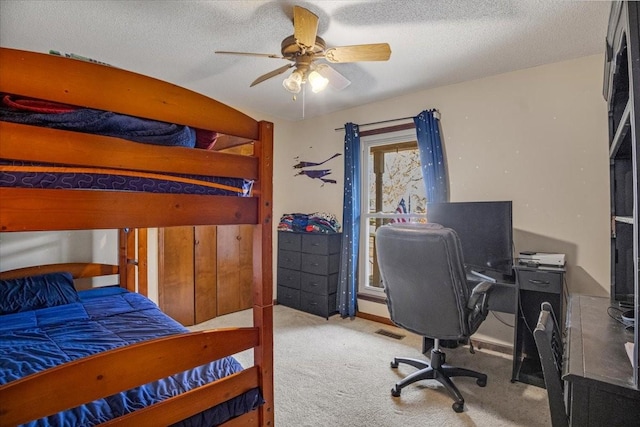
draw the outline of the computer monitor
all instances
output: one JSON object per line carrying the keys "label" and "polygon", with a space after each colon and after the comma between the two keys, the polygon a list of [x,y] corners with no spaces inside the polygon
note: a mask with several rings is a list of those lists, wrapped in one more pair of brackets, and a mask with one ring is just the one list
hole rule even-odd
{"label": "computer monitor", "polygon": [[466,267],[479,273],[488,272],[497,272],[508,276],[512,275],[513,258],[512,201],[490,201],[486,202],[461,202],[427,203],[427,218],[429,223],[437,223],[456,231],[460,239]]}

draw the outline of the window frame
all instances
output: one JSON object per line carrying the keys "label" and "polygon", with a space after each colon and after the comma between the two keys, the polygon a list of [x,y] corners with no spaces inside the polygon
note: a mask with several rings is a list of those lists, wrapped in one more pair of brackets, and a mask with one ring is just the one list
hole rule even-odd
{"label": "window frame", "polygon": [[358,269],[358,294],[380,298],[385,298],[384,289],[376,287],[370,286],[369,281],[368,269],[369,257],[369,222],[371,219],[416,218],[426,218],[426,214],[393,214],[369,213],[369,188],[370,188],[368,156],[371,148],[389,145],[394,145],[413,142],[417,145],[417,138],[415,128],[409,128],[393,132],[361,136],[360,153],[360,163],[361,167],[360,176],[361,209],[360,216],[359,262]]}

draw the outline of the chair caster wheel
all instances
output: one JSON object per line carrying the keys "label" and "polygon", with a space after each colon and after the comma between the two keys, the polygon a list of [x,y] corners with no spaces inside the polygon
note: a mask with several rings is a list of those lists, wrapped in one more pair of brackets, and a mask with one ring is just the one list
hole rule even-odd
{"label": "chair caster wheel", "polygon": [[394,397],[399,397],[401,394],[401,390],[396,387],[395,387],[391,389],[391,395]]}
{"label": "chair caster wheel", "polygon": [[477,379],[477,385],[481,387],[485,387],[487,384],[487,380],[486,378],[484,379]]}
{"label": "chair caster wheel", "polygon": [[396,369],[394,368],[398,368],[399,364],[395,359],[391,362],[390,363],[390,367]]}
{"label": "chair caster wheel", "polygon": [[456,402],[452,404],[452,406],[453,410],[457,413],[459,413],[463,412],[464,408],[464,402],[460,403],[461,402]]}

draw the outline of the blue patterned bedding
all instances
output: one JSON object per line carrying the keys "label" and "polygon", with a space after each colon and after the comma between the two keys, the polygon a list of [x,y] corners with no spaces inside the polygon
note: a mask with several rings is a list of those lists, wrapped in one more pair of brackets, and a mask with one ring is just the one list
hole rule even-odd
{"label": "blue patterned bedding", "polygon": [[90,189],[155,193],[237,196],[250,196],[253,181],[235,178],[183,175],[172,175],[152,173],[129,173],[125,171],[106,169],[91,169],[59,165],[9,161],[0,159],[0,187],[11,187],[49,189]]}
{"label": "blue patterned bedding", "polygon": [[[25,376],[92,354],[148,339],[186,332],[186,328],[162,313],[154,303],[139,294],[129,292],[119,287],[108,287],[78,292],[79,301],[67,304],[8,314],[0,315],[0,386]],[[91,426],[162,400],[190,389],[242,370],[241,366],[233,357],[227,357],[203,366],[45,418],[31,422],[28,426]],[[254,389],[184,421],[179,425],[189,426],[202,425],[216,425],[256,408],[263,402],[259,390]]]}

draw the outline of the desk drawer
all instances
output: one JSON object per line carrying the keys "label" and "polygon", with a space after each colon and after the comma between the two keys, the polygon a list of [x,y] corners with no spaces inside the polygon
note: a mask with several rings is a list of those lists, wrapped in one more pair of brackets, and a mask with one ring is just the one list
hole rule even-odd
{"label": "desk drawer", "polygon": [[554,293],[558,294],[562,292],[562,273],[551,272],[535,271],[520,270],[518,274],[519,286],[520,290],[528,290],[541,292]]}

